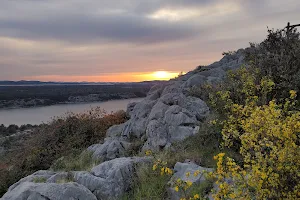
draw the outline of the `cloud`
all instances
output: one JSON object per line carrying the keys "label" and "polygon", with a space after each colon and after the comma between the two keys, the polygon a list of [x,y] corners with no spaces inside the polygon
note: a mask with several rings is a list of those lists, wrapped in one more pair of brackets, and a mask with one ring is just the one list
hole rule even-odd
{"label": "cloud", "polygon": [[197,29],[189,24],[168,23],[163,21],[154,21],[147,18],[128,14],[118,15],[120,14],[110,15],[105,14],[96,16],[74,15],[62,16],[45,19],[38,19],[30,21],[6,20],[0,20],[0,33],[2,36],[36,40],[60,40],[68,42],[75,43],[102,41],[127,42],[138,43],[151,43],[167,41],[190,37],[199,33]]}
{"label": "cloud", "polygon": [[232,50],[247,46],[249,41],[260,42],[266,35],[266,27],[282,28],[289,21],[293,23],[299,23],[300,15],[299,11],[300,1],[296,0],[194,0],[97,0],[3,0],[0,6],[0,79],[21,79],[25,77],[77,77],[100,76],[109,73],[139,73],[162,70],[171,71],[188,71],[200,64],[208,64],[220,58],[223,51]]}

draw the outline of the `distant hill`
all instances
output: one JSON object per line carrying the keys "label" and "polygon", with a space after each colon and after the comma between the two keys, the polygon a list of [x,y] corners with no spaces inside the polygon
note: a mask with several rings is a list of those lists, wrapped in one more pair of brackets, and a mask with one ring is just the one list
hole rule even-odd
{"label": "distant hill", "polygon": [[0,79],[0,86],[19,85],[28,85],[26,86],[33,85],[109,85],[128,84],[153,84],[162,82],[164,81],[157,81],[159,80],[152,81],[134,82],[57,82],[49,81],[51,82],[35,81],[26,81],[28,80],[13,81],[5,80],[1,81]]}

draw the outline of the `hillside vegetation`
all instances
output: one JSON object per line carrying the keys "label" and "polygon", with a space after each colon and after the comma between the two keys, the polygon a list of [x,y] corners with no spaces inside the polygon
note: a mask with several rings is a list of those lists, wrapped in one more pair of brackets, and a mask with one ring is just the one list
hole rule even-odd
{"label": "hillside vegetation", "polygon": [[[167,189],[170,183],[170,176],[159,172],[169,167],[172,168],[176,162],[182,162],[187,159],[192,160],[202,166],[211,167],[217,169],[212,173],[206,173],[207,181],[201,185],[189,186],[180,182],[174,186],[175,191],[181,192],[181,200],[190,199],[205,199],[212,192],[210,196],[216,199],[296,199],[300,198],[300,160],[300,134],[299,86],[300,68],[300,41],[299,34],[294,28],[290,33],[285,30],[269,30],[267,38],[261,44],[252,44],[245,52],[245,64],[239,69],[228,72],[226,78],[219,84],[206,84],[199,87],[193,87],[190,92],[193,95],[203,99],[210,104],[212,115],[202,123],[199,133],[174,146],[175,150],[163,152],[155,155],[157,159],[168,164],[160,167],[157,173],[150,167],[138,172],[134,188],[126,199],[167,199]],[[229,57],[236,52],[228,52]],[[157,167],[154,161],[153,169]]]}
{"label": "hillside vegetation", "polygon": [[[63,116],[57,117],[47,124],[43,124],[36,128],[30,138],[26,139],[19,149],[7,153],[0,161],[0,196],[2,196],[6,191],[8,187],[20,179],[36,171],[50,168],[53,162],[60,158],[60,161],[55,163],[54,169],[65,168],[69,167],[72,170],[78,169],[79,162],[86,166],[93,163],[87,163],[91,162],[86,154],[81,155],[81,152],[86,148],[96,142],[101,142],[104,138],[108,128],[113,125],[123,123],[126,119],[126,114],[122,111],[110,114],[99,108],[95,108],[85,113],[78,114],[72,113],[67,113]],[[71,157],[73,162],[72,166],[65,164],[64,160],[68,160],[69,163]],[[84,158],[83,161],[79,159]]]}
{"label": "hillside vegetation", "polygon": [[[227,52],[220,68],[198,67],[186,80],[184,75],[162,87],[158,86],[151,89],[145,100],[139,104],[131,104],[127,113],[106,114],[97,109],[84,114],[71,114],[55,119],[50,123],[39,127],[26,143],[22,152],[12,153],[4,163],[0,175],[0,191],[3,195],[9,186],[21,178],[41,169],[51,169],[31,175],[27,181],[41,184],[36,186],[49,186],[51,177],[64,176],[65,179],[54,182],[60,184],[76,182],[87,188],[86,194],[94,197],[89,199],[105,199],[109,197],[119,199],[178,199],[182,200],[193,199],[300,199],[300,148],[300,90],[300,34],[294,29],[284,30],[269,30],[267,38],[259,44],[250,44],[250,48],[237,52]],[[243,52],[244,65],[237,67],[233,67],[228,69],[227,64],[239,64],[240,52]],[[210,74],[224,72],[223,80]],[[191,112],[198,109],[190,105],[202,106],[199,112]],[[188,91],[181,89],[181,85],[188,86]],[[6,196],[14,195],[15,189]],[[89,146],[90,151],[82,151]],[[183,172],[179,177],[174,175]],[[180,130],[188,130],[187,134]],[[50,179],[47,173],[52,173]],[[210,109],[208,113],[206,103]],[[198,83],[191,87],[192,83]]]}

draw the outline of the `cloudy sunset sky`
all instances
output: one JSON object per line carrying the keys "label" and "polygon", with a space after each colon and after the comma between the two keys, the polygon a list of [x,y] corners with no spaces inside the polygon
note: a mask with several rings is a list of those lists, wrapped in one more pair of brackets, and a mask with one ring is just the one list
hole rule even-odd
{"label": "cloudy sunset sky", "polygon": [[[165,78],[177,75],[181,71],[186,72],[192,70],[197,66],[209,64],[221,58],[224,51],[247,47],[249,42],[258,42],[264,39],[267,32],[267,26],[271,28],[283,28],[289,20],[292,24],[300,22],[300,0],[294,0],[137,0],[0,0],[0,80],[28,80],[61,81],[138,81]],[[166,73],[157,73],[157,71],[165,71]]]}

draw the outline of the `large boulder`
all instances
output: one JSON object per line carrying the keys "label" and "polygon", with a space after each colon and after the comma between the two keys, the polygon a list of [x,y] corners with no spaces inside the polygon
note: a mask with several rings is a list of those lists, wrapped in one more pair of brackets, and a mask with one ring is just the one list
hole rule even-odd
{"label": "large boulder", "polygon": [[[203,183],[206,179],[205,175],[204,177],[204,172],[211,172],[214,170],[211,168],[205,168],[198,165],[192,162],[185,163],[177,162],[174,167],[174,172],[175,172],[171,179],[171,183],[177,180],[177,179],[181,179],[183,181],[190,181],[194,184],[199,184]],[[175,200],[179,200],[181,196],[183,196],[184,195],[180,192],[176,192],[173,187],[172,187],[168,189],[168,194],[169,192],[170,199]],[[187,173],[191,174],[187,176]]]}
{"label": "large boulder", "polygon": [[39,183],[27,182],[23,182],[10,191],[5,194],[0,200],[76,200],[97,200],[96,196],[90,191],[82,185],[75,183],[65,183],[61,184],[53,183]]}
{"label": "large boulder", "polygon": [[[205,168],[198,165],[192,162],[185,163],[177,162],[174,167],[174,172],[175,172],[172,178],[177,179],[179,178],[184,181],[190,181],[193,183],[200,183],[206,180],[205,175],[204,177],[203,172],[212,172],[213,170],[213,168]],[[194,176],[195,171],[200,172],[197,176]],[[186,174],[189,172],[191,174],[190,176],[186,176]]]}
{"label": "large boulder", "polygon": [[129,190],[132,185],[133,179],[135,175],[135,165],[142,163],[150,163],[152,159],[151,157],[123,157],[104,162],[92,168],[90,172],[84,171],[58,172],[43,170],[37,172],[22,179],[10,187],[1,200],[53,200],[77,199],[80,200],[96,200],[119,199],[125,192]]}
{"label": "large boulder", "polygon": [[198,124],[209,114],[209,109],[205,102],[200,99],[189,95],[188,88],[195,86],[200,86],[204,84],[217,84],[227,75],[225,71],[235,69],[243,63],[243,50],[238,50],[236,54],[226,56],[219,61],[207,66],[196,69],[175,79],[153,86],[148,93],[147,97],[141,102],[129,104],[127,108],[127,115],[131,118],[123,124],[111,127],[107,132],[107,138],[103,144],[96,144],[87,149],[92,151],[94,158],[105,160],[126,156],[126,152],[131,151],[131,144],[136,140],[143,144],[143,150],[148,149],[157,150],[170,147],[175,142],[181,141],[190,136],[198,132],[199,128]]}
{"label": "large boulder", "polygon": [[95,144],[88,147],[87,151],[91,152],[92,154],[93,159],[98,160],[104,161],[109,160],[120,157],[124,157],[126,156],[128,151],[130,150],[132,145],[130,144],[132,143],[128,142],[120,137],[121,138],[106,138],[104,143],[102,144]]}
{"label": "large boulder", "polygon": [[134,177],[135,169],[135,164],[149,162],[152,160],[150,158],[132,157],[123,158],[119,158],[109,161],[103,163],[95,167],[89,172],[76,172],[74,177],[76,182],[81,184],[88,188],[99,200],[113,199],[117,199],[121,197],[124,193],[130,189]]}

